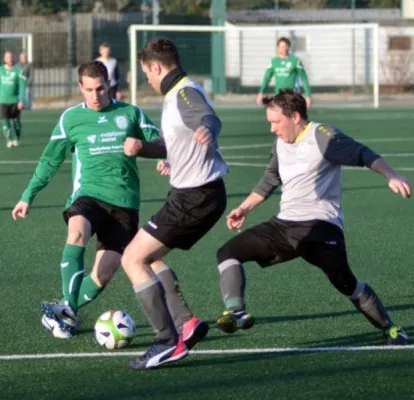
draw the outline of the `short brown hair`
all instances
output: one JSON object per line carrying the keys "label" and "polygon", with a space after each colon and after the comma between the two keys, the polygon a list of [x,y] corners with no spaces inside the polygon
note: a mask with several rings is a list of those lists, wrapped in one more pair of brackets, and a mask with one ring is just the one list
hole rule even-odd
{"label": "short brown hair", "polygon": [[88,62],[82,64],[78,69],[78,79],[81,84],[82,82],[82,77],[87,76],[85,77],[98,78],[103,78],[106,83],[110,83],[109,82],[108,72],[106,66],[101,62],[97,60],[92,61]]}
{"label": "short brown hair", "polygon": [[280,37],[282,38],[279,38],[277,42],[277,46],[282,42],[284,42],[290,49],[291,45],[291,41],[288,38],[284,37]]}
{"label": "short brown hair", "polygon": [[181,66],[180,59],[177,47],[169,39],[163,38],[154,38],[147,43],[144,48],[139,51],[138,56],[139,61],[145,64],[147,64],[153,61],[158,61],[163,65],[168,68],[175,66],[179,67]]}
{"label": "short brown hair", "polygon": [[111,45],[109,43],[105,42],[101,43],[103,44],[100,44],[99,48],[111,48]]}
{"label": "short brown hair", "polygon": [[297,112],[303,120],[308,120],[306,101],[304,97],[301,94],[290,89],[281,89],[277,95],[263,98],[263,103],[267,108],[271,108],[277,106],[281,108],[283,114],[288,117],[291,117],[294,112]]}

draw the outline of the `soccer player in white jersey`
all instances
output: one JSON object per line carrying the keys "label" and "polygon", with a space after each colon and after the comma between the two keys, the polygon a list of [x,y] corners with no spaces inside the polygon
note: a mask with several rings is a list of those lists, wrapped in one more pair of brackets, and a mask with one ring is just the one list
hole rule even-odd
{"label": "soccer player in white jersey", "polygon": [[117,59],[111,56],[111,46],[107,43],[102,43],[99,48],[100,57],[97,58],[97,60],[102,62],[105,66],[107,68],[110,86],[108,92],[109,97],[114,99],[121,100],[122,96],[121,92],[118,90],[119,86],[120,78],[120,74],[119,67]]}
{"label": "soccer player in white jersey", "polygon": [[271,159],[262,179],[244,201],[227,216],[227,228],[240,231],[249,212],[265,201],[278,186],[282,185],[282,194],[279,214],[268,221],[250,228],[234,237],[218,250],[217,256],[222,296],[226,310],[217,322],[220,329],[228,333],[252,327],[255,319],[246,312],[244,297],[245,281],[243,262],[254,261],[264,268],[300,257],[321,269],[336,289],[348,298],[373,326],[383,331],[388,343],[394,345],[406,344],[408,339],[406,333],[393,323],[375,292],[367,283],[357,280],[348,263],[343,229],[341,165],[366,167],[386,177],[390,189],[407,199],[411,194],[410,183],[403,177],[399,176],[381,157],[364,145],[357,142],[333,126],[308,120],[305,98],[289,89],[283,89],[275,96],[264,99],[268,120],[271,125],[271,132],[278,137],[272,149]]}
{"label": "soccer player in white jersey", "polygon": [[[170,172],[171,189],[164,205],[138,233],[126,249],[122,259],[122,265],[133,285],[136,295],[156,334],[155,342],[145,354],[130,363],[131,367],[138,369],[153,368],[168,362],[176,361],[186,356],[189,348],[206,335],[208,328],[206,323],[194,318],[187,308],[182,305],[178,295],[175,301],[170,293],[165,301],[165,294],[168,290],[164,283],[150,267],[152,261],[164,256],[175,248],[188,250],[210,230],[221,217],[226,207],[226,193],[223,178],[228,172],[228,168],[219,151],[217,139],[221,128],[221,124],[206,96],[202,88],[188,77],[181,67],[178,50],[170,40],[160,38],[151,40],[139,53],[139,60],[149,83],[155,91],[165,96],[162,113],[160,136],[164,139],[167,155],[167,162],[161,162],[159,166],[160,172]],[[136,155],[145,150],[146,143],[129,137],[125,142],[124,148],[126,155]],[[177,333],[175,326],[181,325],[178,321],[187,321],[182,332]],[[189,343],[186,339],[191,333],[195,339]]]}

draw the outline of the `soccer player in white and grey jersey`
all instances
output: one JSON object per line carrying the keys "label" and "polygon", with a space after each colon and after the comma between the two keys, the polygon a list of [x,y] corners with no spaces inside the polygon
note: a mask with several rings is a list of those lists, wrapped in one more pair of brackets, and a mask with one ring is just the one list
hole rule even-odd
{"label": "soccer player in white and grey jersey", "polygon": [[239,207],[231,211],[227,218],[228,228],[240,231],[248,213],[267,199],[278,186],[282,185],[282,194],[279,214],[268,221],[250,228],[236,236],[219,249],[217,256],[222,295],[226,310],[217,322],[220,329],[230,334],[240,328],[248,330],[254,323],[254,318],[246,312],[244,299],[245,277],[242,264],[249,261],[256,261],[262,268],[301,257],[322,270],[335,288],[349,299],[373,326],[383,331],[389,344],[406,344],[408,338],[404,331],[393,323],[375,292],[368,284],[358,280],[352,272],[348,263],[343,229],[341,165],[366,167],[384,176],[392,190],[405,198],[410,197],[411,191],[409,182],[398,174],[378,155],[364,145],[357,142],[334,127],[329,125],[308,121],[305,99],[299,94],[284,88],[278,95],[265,99],[267,118],[271,125],[271,132],[278,137],[272,151],[271,159],[262,179]]}
{"label": "soccer player in white and grey jersey", "polygon": [[159,154],[153,144],[147,146],[145,142],[129,138],[125,141],[124,150],[127,155],[136,155],[158,157],[167,156],[167,162],[160,162],[158,168],[162,174],[169,169],[172,188],[169,193],[165,204],[137,234],[125,251],[122,262],[125,271],[132,283],[137,297],[156,334],[155,342],[145,354],[130,363],[131,367],[138,369],[152,368],[168,362],[176,361],[186,356],[191,348],[207,334],[208,324],[193,316],[181,297],[176,276],[171,269],[151,269],[150,263],[176,247],[187,251],[212,228],[222,215],[226,207],[226,192],[222,177],[228,173],[228,168],[219,151],[217,139],[221,128],[221,124],[206,96],[202,88],[188,77],[181,67],[178,51],[174,44],[166,39],[153,39],[138,53],[143,71],[154,90],[165,96],[161,120],[161,136],[164,143],[159,143]]}

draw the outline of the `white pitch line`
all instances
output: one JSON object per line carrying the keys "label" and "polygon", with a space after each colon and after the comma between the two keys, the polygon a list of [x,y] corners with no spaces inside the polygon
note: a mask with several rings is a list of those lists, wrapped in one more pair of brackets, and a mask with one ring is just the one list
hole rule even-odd
{"label": "white pitch line", "polygon": [[[212,355],[235,354],[269,354],[292,353],[310,353],[333,352],[337,352],[386,351],[403,351],[414,350],[414,345],[408,345],[404,346],[343,346],[321,347],[313,347],[303,348],[299,347],[283,348],[252,348],[230,349],[199,350],[191,351],[191,354],[198,355]],[[20,354],[4,355],[0,356],[0,361],[25,360],[30,359],[34,360],[51,359],[76,358],[89,358],[112,357],[132,357],[142,355],[144,352],[113,351],[115,352],[101,352],[79,353],[57,353],[35,354]]]}

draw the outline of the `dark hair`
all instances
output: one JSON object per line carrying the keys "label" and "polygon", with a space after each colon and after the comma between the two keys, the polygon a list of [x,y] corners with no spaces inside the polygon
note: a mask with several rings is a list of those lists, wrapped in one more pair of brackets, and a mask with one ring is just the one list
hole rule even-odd
{"label": "dark hair", "polygon": [[110,44],[106,42],[103,42],[99,47],[99,48],[103,48],[103,47],[107,48],[111,48]]}
{"label": "dark hair", "polygon": [[281,42],[285,42],[285,44],[289,47],[291,47],[291,43],[289,39],[285,37],[280,37],[282,38],[279,38],[277,42],[277,47]]}
{"label": "dark hair", "polygon": [[288,117],[291,117],[294,112],[297,112],[303,120],[308,120],[307,109],[305,98],[301,94],[290,89],[281,89],[277,95],[263,98],[263,103],[267,108],[271,108],[277,106],[281,108],[283,114]]}
{"label": "dark hair", "polygon": [[82,77],[87,76],[85,77],[98,78],[103,78],[106,83],[110,83],[109,82],[108,72],[106,66],[101,62],[97,60],[92,61],[88,62],[82,64],[78,69],[78,79],[81,84],[82,80]]}
{"label": "dark hair", "polygon": [[169,39],[163,38],[154,38],[147,43],[144,48],[139,51],[138,56],[139,61],[145,64],[147,64],[153,61],[157,61],[166,67],[169,68],[174,66],[179,67],[181,66],[180,59],[177,47]]}

